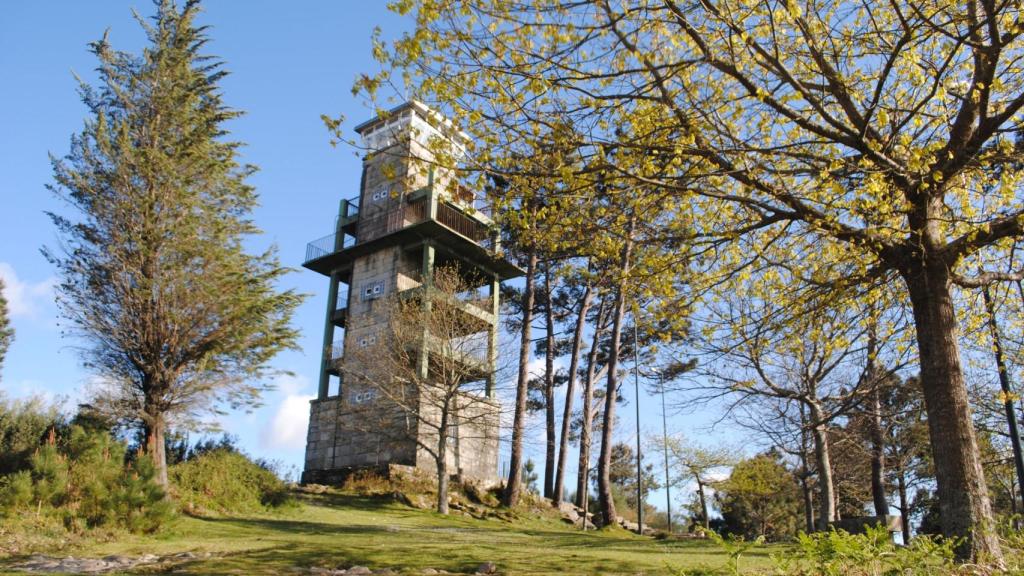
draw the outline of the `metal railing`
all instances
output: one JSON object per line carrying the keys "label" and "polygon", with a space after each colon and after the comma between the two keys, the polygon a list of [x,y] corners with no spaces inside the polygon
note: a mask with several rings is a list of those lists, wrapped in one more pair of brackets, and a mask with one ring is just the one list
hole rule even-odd
{"label": "metal railing", "polygon": [[336,297],[334,310],[336,311],[346,309],[348,306],[348,300],[350,288],[347,284],[339,282]]}
{"label": "metal railing", "polygon": [[342,340],[337,340],[331,345],[330,350],[330,360],[332,363],[337,362],[343,357],[344,343],[344,338],[340,339]]}
{"label": "metal railing", "polygon": [[[339,232],[311,242],[307,245],[305,263],[321,258],[351,247],[359,243],[372,240],[424,221],[428,218],[427,204],[424,200],[402,205],[398,208],[358,218],[355,237]],[[490,251],[494,251],[494,238],[489,227],[470,217],[454,206],[441,200],[437,205],[437,222],[471,240]]]}
{"label": "metal railing", "polygon": [[489,335],[485,332],[479,332],[463,336],[455,337],[446,342],[435,336],[429,336],[429,345],[434,353],[444,354],[458,361],[484,364],[488,363],[489,351],[488,345]]}
{"label": "metal railing", "polygon": [[350,235],[336,233],[313,241],[307,244],[306,253],[304,262],[308,262],[326,256],[355,245],[356,239]]}
{"label": "metal railing", "polygon": [[357,196],[356,198],[343,200],[340,212],[340,214],[344,214],[345,218],[349,219],[358,216],[360,206],[358,201],[359,197]]}

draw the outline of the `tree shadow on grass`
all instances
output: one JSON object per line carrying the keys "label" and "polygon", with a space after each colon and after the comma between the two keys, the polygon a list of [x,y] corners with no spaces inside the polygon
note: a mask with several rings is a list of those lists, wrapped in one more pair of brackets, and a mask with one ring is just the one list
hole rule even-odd
{"label": "tree shadow on grass", "polygon": [[[564,573],[570,567],[569,573],[636,573],[638,566],[628,558],[616,558],[603,554],[597,556],[577,555],[570,561],[567,554],[544,554],[519,541],[509,542],[501,537],[507,533],[499,530],[455,528],[456,533],[477,534],[478,541],[461,541],[418,537],[416,533],[437,533],[430,528],[404,527],[395,532],[388,524],[375,525],[363,523],[346,525],[295,519],[259,518],[213,518],[200,520],[214,525],[235,527],[260,535],[253,548],[228,553],[189,568],[189,572],[218,573],[233,571],[244,573],[279,573],[293,567],[347,568],[355,565],[400,570],[432,568],[459,573],[473,573],[482,562],[494,562],[501,567],[509,566],[512,570],[530,573]],[[534,530],[522,534],[544,543],[545,548],[585,549],[596,548],[612,555],[645,553],[649,551],[610,539],[551,531]],[[327,540],[294,541],[295,537],[327,535]],[[656,552],[646,564],[648,569],[660,565]]]}
{"label": "tree shadow on grass", "polygon": [[249,528],[261,531],[269,531],[279,533],[281,537],[300,533],[309,534],[333,534],[340,535],[347,534],[388,533],[387,525],[350,524],[346,526],[334,523],[284,518],[226,518],[197,518],[198,521],[219,525]]}
{"label": "tree shadow on grass", "polygon": [[393,495],[366,496],[334,493],[298,493],[294,495],[297,500],[310,505],[331,508],[341,508],[365,511],[378,511],[395,508],[396,501]]}
{"label": "tree shadow on grass", "polygon": [[663,566],[656,562],[641,566],[625,559],[549,556],[537,554],[525,559],[512,559],[503,555],[499,546],[469,551],[455,549],[411,551],[384,547],[370,551],[339,546],[328,548],[297,543],[290,543],[282,546],[230,553],[205,564],[191,567],[199,573],[224,573],[228,572],[252,574],[263,573],[271,574],[284,573],[293,567],[309,568],[316,566],[334,569],[346,569],[357,565],[366,566],[374,570],[386,568],[401,572],[416,572],[428,568],[463,574],[473,574],[483,562],[495,562],[501,572],[540,574],[633,574],[640,572],[661,573]]}

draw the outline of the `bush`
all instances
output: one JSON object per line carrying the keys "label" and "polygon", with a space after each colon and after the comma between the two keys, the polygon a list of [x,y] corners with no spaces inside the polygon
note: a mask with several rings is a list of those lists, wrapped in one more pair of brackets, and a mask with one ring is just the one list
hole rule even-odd
{"label": "bush", "polygon": [[27,508],[33,502],[33,486],[31,474],[27,469],[0,477],[0,511],[5,516],[10,516],[18,510]]}
{"label": "bush", "polygon": [[228,449],[213,449],[202,453],[184,462],[174,465],[169,471],[170,480],[183,509],[190,513],[200,514],[219,513],[252,512],[281,507],[292,503],[285,483],[272,472],[254,462],[242,453]]}
{"label": "bush", "polygon": [[810,574],[826,576],[870,576],[878,574],[898,574],[904,576],[946,574],[955,574],[953,541],[919,535],[911,540],[909,546],[896,546],[885,527],[878,526],[866,530],[865,534],[851,534],[841,530],[833,530],[811,534],[799,534],[795,551],[772,558],[781,572],[787,574]]}
{"label": "bush", "polygon": [[[897,546],[884,526],[877,526],[866,530],[865,534],[851,534],[841,530],[832,530],[810,534],[800,533],[793,548],[787,546],[786,552],[770,556],[775,565],[774,573],[783,576],[932,576],[964,574],[990,574],[986,569],[973,571],[954,562],[954,541],[928,536],[917,536],[906,546]],[[721,567],[704,567],[696,569],[671,569],[678,576],[739,576],[749,574],[764,574],[761,570],[747,571],[741,569],[740,560],[743,554],[764,544],[764,537],[748,541],[739,536],[721,536],[711,530],[707,535],[728,557],[726,565]]]}
{"label": "bush", "polygon": [[0,476],[27,469],[31,456],[45,439],[48,431],[63,428],[66,423],[55,406],[47,406],[40,398],[32,398],[24,400],[5,400],[0,395]]}
{"label": "bush", "polygon": [[391,480],[383,476],[372,470],[358,470],[347,476],[342,484],[341,489],[343,492],[356,494],[362,496],[377,496],[391,493],[396,490]]}
{"label": "bush", "polygon": [[67,530],[75,532],[96,528],[121,528],[136,532],[152,533],[168,519],[172,511],[163,491],[155,481],[155,470],[149,458],[139,457],[132,463],[125,464],[125,444],[117,441],[104,431],[88,431],[76,425],[70,428],[62,443],[52,429],[46,443],[36,449],[29,459],[28,469],[0,478],[0,510],[5,516],[30,515],[59,518]]}

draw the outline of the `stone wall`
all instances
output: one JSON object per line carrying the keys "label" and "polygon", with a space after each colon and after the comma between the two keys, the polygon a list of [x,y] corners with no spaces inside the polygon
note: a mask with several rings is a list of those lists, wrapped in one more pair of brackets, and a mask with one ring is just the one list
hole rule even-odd
{"label": "stone wall", "polygon": [[[447,466],[452,475],[460,474],[465,477],[480,480],[489,485],[498,480],[498,459],[500,406],[496,401],[480,396],[467,394],[460,404],[457,419],[456,435],[450,435],[447,452]],[[436,463],[432,455],[421,447],[417,452],[416,464],[418,468],[436,473]],[[432,431],[429,426],[422,426],[420,433],[421,442],[436,444],[436,427]]]}
{"label": "stone wall", "polygon": [[360,390],[348,390],[343,396],[311,401],[310,421],[307,440],[304,477],[306,472],[335,470],[349,468],[371,468],[387,464],[416,465],[416,442],[406,428],[407,422],[403,415],[393,410],[370,410],[370,406],[378,405],[373,397],[356,402],[350,400],[360,394]]}
{"label": "stone wall", "polygon": [[[436,429],[418,423],[415,418],[408,418],[384,399],[373,397],[352,401],[363,391],[350,389],[343,396],[311,401],[310,420],[308,432],[303,482],[337,483],[353,470],[378,468],[389,465],[413,466],[431,473],[437,472],[433,456],[418,443],[436,444]],[[500,407],[495,401],[476,396],[465,400],[460,407],[457,435],[449,438],[447,459],[450,472],[489,483],[497,482],[498,446]]]}

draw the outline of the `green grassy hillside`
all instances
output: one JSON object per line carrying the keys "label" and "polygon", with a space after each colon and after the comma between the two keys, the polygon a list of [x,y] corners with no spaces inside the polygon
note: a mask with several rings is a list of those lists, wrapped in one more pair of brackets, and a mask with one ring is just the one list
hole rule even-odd
{"label": "green grassy hillside", "polygon": [[[683,569],[724,567],[728,556],[711,543],[702,541],[672,542],[639,537],[623,531],[583,533],[554,518],[532,516],[513,521],[494,518],[480,519],[455,514],[447,517],[382,498],[330,493],[304,496],[300,505],[278,514],[212,518],[179,517],[156,536],[124,536],[110,542],[81,544],[77,549],[60,553],[97,558],[112,555],[139,556],[150,554],[166,557],[189,551],[196,557],[135,569],[139,573],[171,572],[189,574],[293,574],[317,572],[316,567],[336,569],[360,565],[376,570],[388,568],[404,574],[420,574],[426,569],[472,574],[483,562],[493,562],[502,574],[671,574]],[[769,567],[769,547],[753,551],[743,559],[744,567]],[[20,560],[11,557],[8,567]]]}

